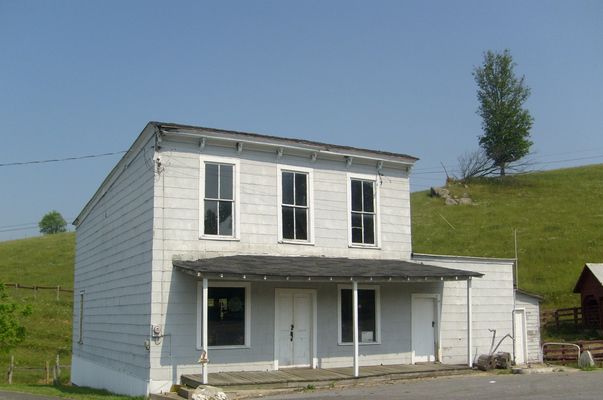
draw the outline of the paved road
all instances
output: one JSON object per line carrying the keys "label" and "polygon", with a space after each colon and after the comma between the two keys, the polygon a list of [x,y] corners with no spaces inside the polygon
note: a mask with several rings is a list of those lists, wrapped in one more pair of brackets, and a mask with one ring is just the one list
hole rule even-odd
{"label": "paved road", "polygon": [[48,397],[37,395],[30,394],[20,393],[5,391],[0,391],[0,400],[63,400],[65,399],[60,399],[53,397]]}
{"label": "paved road", "polygon": [[603,371],[593,371],[591,372],[563,372],[544,374],[518,375],[493,375],[461,376],[420,380],[401,381],[373,386],[356,387],[343,389],[321,390],[311,392],[265,397],[263,399],[332,399],[359,400],[363,399],[380,400],[399,400],[408,399],[431,400],[507,400],[511,399],[540,400],[603,400]]}

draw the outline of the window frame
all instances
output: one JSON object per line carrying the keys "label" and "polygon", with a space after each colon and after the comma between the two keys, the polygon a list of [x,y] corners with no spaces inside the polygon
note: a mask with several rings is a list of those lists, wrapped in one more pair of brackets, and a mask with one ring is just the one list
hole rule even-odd
{"label": "window frame", "polygon": [[[218,287],[225,288],[245,288],[245,339],[243,345],[230,345],[208,346],[208,350],[217,349],[245,349],[250,348],[251,344],[250,326],[251,320],[251,284],[248,282],[210,282],[208,284],[208,288],[214,288]],[[196,350],[203,350],[202,335],[202,320],[203,304],[202,300],[203,282],[198,280],[197,285],[197,306],[196,319],[197,323],[196,344]]]}
{"label": "window frame", "polygon": [[[380,187],[378,178],[374,175],[369,174],[349,173],[347,175],[347,207],[348,241],[348,247],[354,248],[381,249],[381,229],[380,206]],[[352,241],[352,223],[351,219],[352,215],[352,180],[369,181],[373,183],[374,193],[374,240],[374,244],[356,243]]]}
{"label": "window frame", "polygon": [[[376,340],[372,342],[358,342],[359,345],[381,345],[381,308],[380,285],[358,285],[358,290],[373,290],[375,293],[375,338]],[[354,342],[342,342],[342,290],[346,289],[353,290],[353,286],[348,284],[339,284],[337,287],[337,316],[338,338],[338,346],[352,346]]]}
{"label": "window frame", "polygon": [[79,312],[78,319],[79,317],[78,326],[78,331],[79,337],[77,343],[79,344],[83,344],[83,332],[84,308],[85,294],[85,290],[80,290],[79,295]]}
{"label": "window frame", "polygon": [[[306,245],[315,245],[314,216],[314,198],[313,175],[313,169],[311,168],[280,164],[277,167],[277,214],[278,236],[278,243]],[[282,194],[283,185],[282,180],[283,172],[300,173],[307,175],[306,190],[307,188],[307,219],[308,223],[307,230],[307,234],[308,238],[305,240],[283,238],[283,226],[282,209],[284,205],[283,203]]]}
{"label": "window frame", "polygon": [[[209,240],[237,241],[240,240],[240,161],[235,158],[210,156],[202,155],[200,159],[199,188],[199,238]],[[214,164],[231,165],[233,168],[233,198],[232,202],[233,206],[233,218],[232,235],[223,235],[205,234],[205,202],[206,198],[205,193],[205,168],[206,164]]]}

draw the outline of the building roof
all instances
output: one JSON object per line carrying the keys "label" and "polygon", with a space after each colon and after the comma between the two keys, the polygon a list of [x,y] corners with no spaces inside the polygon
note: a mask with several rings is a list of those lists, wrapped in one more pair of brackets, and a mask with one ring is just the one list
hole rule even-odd
{"label": "building roof", "polygon": [[464,280],[474,277],[482,277],[482,273],[440,267],[419,263],[397,260],[337,258],[323,257],[236,255],[187,261],[173,260],[173,268],[197,277],[244,280],[265,280],[269,281],[296,280],[304,280],[348,282],[352,280],[365,281],[410,281],[414,282],[424,281]]}
{"label": "building roof", "polygon": [[603,264],[599,263],[586,263],[577,282],[573,292],[576,293],[580,293],[583,282],[587,274],[587,271],[590,271],[595,278],[599,284],[603,285]]}
{"label": "building roof", "polygon": [[171,123],[153,121],[149,123],[153,125],[161,132],[166,133],[180,133],[185,132],[198,135],[200,137],[207,135],[217,138],[245,141],[250,141],[277,146],[282,145],[291,146],[319,152],[329,152],[340,153],[351,156],[384,158],[386,160],[394,161],[394,160],[412,164],[418,160],[418,158],[405,154],[379,150],[374,150],[349,146],[331,144],[303,139],[289,138],[270,135],[212,128]]}
{"label": "building roof", "polygon": [[516,292],[522,295],[534,298],[540,301],[544,301],[544,297],[540,295],[533,293],[520,289],[516,289]]}

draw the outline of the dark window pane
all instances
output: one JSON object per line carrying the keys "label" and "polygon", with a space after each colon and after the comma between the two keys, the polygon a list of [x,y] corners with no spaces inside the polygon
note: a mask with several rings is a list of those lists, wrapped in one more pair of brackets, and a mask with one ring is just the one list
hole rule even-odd
{"label": "dark window pane", "polygon": [[[368,289],[358,289],[358,322],[359,326],[358,335],[359,342],[372,342],[376,341],[376,302],[375,291]],[[352,303],[352,289],[342,289],[341,294],[341,312],[342,342],[348,343],[353,341],[353,326]]]}
{"label": "dark window pane", "polygon": [[236,345],[245,345],[245,288],[220,288],[208,288],[208,345],[213,346]]}
{"label": "dark window pane", "polygon": [[284,239],[295,239],[294,232],[294,207],[288,207],[282,206],[282,231]]}
{"label": "dark window pane", "polygon": [[295,204],[302,206],[307,206],[307,175],[302,173],[295,173]]}
{"label": "dark window pane", "polygon": [[343,343],[348,343],[353,341],[353,327],[352,304],[352,290],[346,289],[341,290],[341,330],[342,328],[341,337]]}
{"label": "dark window pane", "polygon": [[365,214],[364,216],[363,214],[364,226],[364,243],[370,244],[374,244],[374,215],[370,214]]}
{"label": "dark window pane", "polygon": [[296,239],[301,240],[307,240],[307,210],[304,208],[295,208],[295,231]]}
{"label": "dark window pane", "polygon": [[363,211],[368,212],[373,212],[374,210],[374,205],[373,186],[373,182],[364,181],[363,184]]}
{"label": "dark window pane", "polygon": [[352,180],[351,183],[351,194],[352,210],[355,211],[362,211],[362,182],[357,180]]}
{"label": "dark window pane", "polygon": [[283,172],[282,177],[282,200],[283,204],[294,204],[294,186],[293,182],[294,178],[294,174],[289,172]]}
{"label": "dark window pane", "polygon": [[205,198],[218,198],[218,164],[205,164]]}
{"label": "dark window pane", "polygon": [[358,303],[359,309],[358,313],[359,323],[359,342],[372,342],[376,341],[376,317],[375,294],[375,290],[358,290]]}
{"label": "dark window pane", "polygon": [[232,213],[232,202],[228,201],[219,201],[219,235],[230,236],[232,235],[232,220],[233,222]]}
{"label": "dark window pane", "polygon": [[356,213],[352,213],[351,217],[352,231],[352,242],[355,243],[363,243],[362,226],[362,214]]}
{"label": "dark window pane", "polygon": [[226,199],[233,200],[233,165],[220,165],[220,199]]}
{"label": "dark window pane", "polygon": [[206,200],[204,208],[205,212],[204,221],[204,233],[207,235],[214,235],[218,234],[218,226],[217,222],[218,218],[217,209],[217,201]]}

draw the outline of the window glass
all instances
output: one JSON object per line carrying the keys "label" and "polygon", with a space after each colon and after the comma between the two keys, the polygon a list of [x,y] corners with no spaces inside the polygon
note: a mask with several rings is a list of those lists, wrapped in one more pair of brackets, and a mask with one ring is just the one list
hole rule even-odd
{"label": "window glass", "polygon": [[[367,343],[376,342],[377,338],[376,329],[376,297],[374,289],[358,289],[358,318],[359,322],[358,339],[360,343]],[[352,303],[352,289],[341,289],[341,336],[343,344],[353,342],[353,326]]]}
{"label": "window glass", "polygon": [[309,213],[308,208],[308,174],[299,172],[287,172],[283,171],[281,176],[282,194],[282,209],[281,213],[282,219],[282,238],[293,240],[308,240],[308,230],[309,222],[308,217]]}
{"label": "window glass", "polygon": [[363,242],[366,243],[371,244],[375,243],[374,236],[374,220],[375,216],[371,214],[364,214],[363,217]]}
{"label": "window glass", "polygon": [[245,288],[209,287],[208,292],[208,346],[245,345]]}
{"label": "window glass", "polygon": [[234,169],[232,165],[225,164],[205,163],[205,190],[204,213],[204,235],[233,236],[234,197],[233,192],[234,181],[233,177]]}
{"label": "window glass", "polygon": [[363,188],[362,186],[363,194],[363,211],[369,212],[373,212],[374,210],[373,191],[373,182],[365,181],[362,182]]}
{"label": "window glass", "polygon": [[352,210],[355,211],[362,211],[362,182],[358,180],[352,180],[351,183],[351,196]]}
{"label": "window glass", "polygon": [[220,165],[220,199],[226,199],[233,200],[233,165]]}
{"label": "window glass", "polygon": [[214,199],[218,198],[218,164],[205,164],[205,198],[209,198]]}

